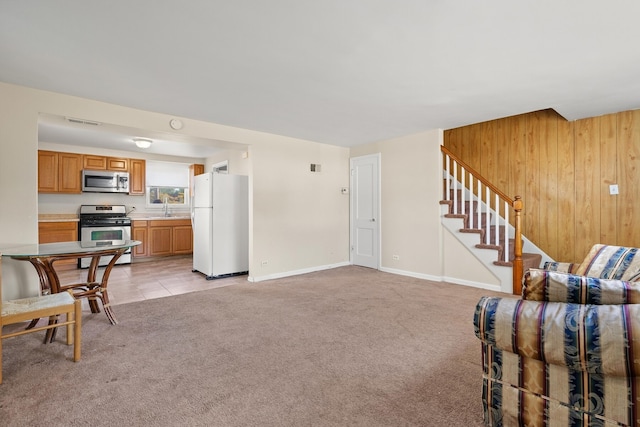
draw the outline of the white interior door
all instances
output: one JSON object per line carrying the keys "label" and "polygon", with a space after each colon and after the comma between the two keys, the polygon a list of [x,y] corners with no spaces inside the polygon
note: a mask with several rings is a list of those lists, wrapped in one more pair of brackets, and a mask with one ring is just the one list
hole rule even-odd
{"label": "white interior door", "polygon": [[379,172],[380,156],[380,154],[351,158],[351,260],[352,264],[378,269],[379,265],[380,240],[379,205]]}

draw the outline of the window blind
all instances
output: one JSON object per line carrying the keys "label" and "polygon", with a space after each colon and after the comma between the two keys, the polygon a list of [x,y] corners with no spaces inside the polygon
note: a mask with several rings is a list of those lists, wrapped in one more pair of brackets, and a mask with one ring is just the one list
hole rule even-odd
{"label": "window blind", "polygon": [[146,185],[149,187],[188,187],[189,183],[189,165],[182,163],[155,161],[151,161],[147,160],[146,165]]}

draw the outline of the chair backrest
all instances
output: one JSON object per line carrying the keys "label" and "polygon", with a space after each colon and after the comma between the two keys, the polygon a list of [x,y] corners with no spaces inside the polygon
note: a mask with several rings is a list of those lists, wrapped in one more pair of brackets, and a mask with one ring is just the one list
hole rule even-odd
{"label": "chair backrest", "polygon": [[[2,296],[1,263],[2,257],[0,253],[0,385],[2,381],[2,339],[46,330],[48,333],[44,342],[48,342],[55,337],[55,328],[66,326],[67,336],[67,344],[74,346],[73,358],[74,362],[80,360],[81,352],[81,301],[75,298],[71,292],[64,292],[33,297],[7,301],[3,305]],[[13,331],[4,331],[2,326],[26,322],[28,321],[33,323],[26,328]],[[42,326],[36,326],[37,319],[49,318],[49,322]],[[62,314],[66,314],[66,320],[60,322],[58,318]]]}
{"label": "chair backrest", "polygon": [[629,281],[640,281],[640,256],[636,256],[640,250],[639,248],[608,245],[600,244],[596,244],[591,249],[575,273],[576,275],[600,278],[605,279],[611,279]]}

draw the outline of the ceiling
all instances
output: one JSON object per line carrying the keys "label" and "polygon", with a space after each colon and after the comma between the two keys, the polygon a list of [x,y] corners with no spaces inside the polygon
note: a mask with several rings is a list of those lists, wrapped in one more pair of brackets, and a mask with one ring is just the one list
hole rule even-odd
{"label": "ceiling", "polygon": [[[186,2],[163,0],[56,0],[4,1],[0,12],[0,81],[171,115],[349,147],[437,128],[445,129],[551,107],[569,120],[640,108],[640,51],[635,45],[640,38],[640,3],[632,0],[515,1],[377,0],[233,0],[193,0]],[[122,132],[119,137],[143,136]]]}
{"label": "ceiling", "polygon": [[[113,150],[119,152],[136,152],[177,157],[198,158],[206,158],[221,150],[228,149],[246,150],[246,146],[227,142],[193,137],[176,134],[132,128],[105,123],[101,123],[84,119],[58,116],[40,113],[38,125],[38,136],[40,142],[55,143]],[[151,148],[137,148],[134,142],[134,138],[143,138],[152,140]]]}

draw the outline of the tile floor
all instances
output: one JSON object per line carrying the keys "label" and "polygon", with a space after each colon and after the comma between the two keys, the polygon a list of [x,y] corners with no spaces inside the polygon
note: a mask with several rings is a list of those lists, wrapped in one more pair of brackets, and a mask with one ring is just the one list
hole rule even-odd
{"label": "tile floor", "polygon": [[[112,305],[121,304],[138,301],[227,286],[248,281],[246,275],[212,280],[207,280],[203,274],[192,272],[192,256],[174,256],[122,265],[116,265],[112,270],[108,282],[109,297]],[[86,269],[72,269],[58,272],[61,283],[66,284],[82,282],[86,280]],[[100,279],[104,269],[100,267],[99,271]]]}

